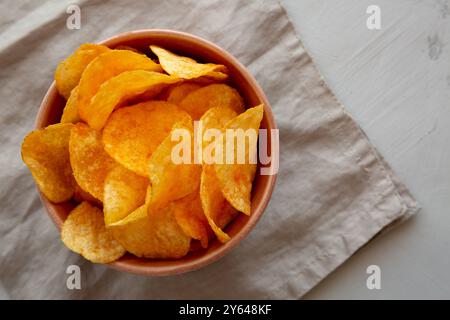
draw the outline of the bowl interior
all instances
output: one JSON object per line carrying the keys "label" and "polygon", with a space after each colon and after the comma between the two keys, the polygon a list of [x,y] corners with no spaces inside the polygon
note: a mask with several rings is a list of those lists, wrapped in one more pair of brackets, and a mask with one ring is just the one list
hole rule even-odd
{"label": "bowl interior", "polygon": [[[261,128],[268,129],[275,129],[276,127],[269,104],[262,90],[251,75],[237,60],[224,50],[209,42],[188,34],[166,30],[142,30],[121,34],[106,40],[101,43],[113,48],[119,45],[129,45],[147,53],[149,45],[155,44],[180,54],[188,56],[198,60],[226,65],[230,72],[230,84],[240,92],[244,99],[247,107],[252,107],[264,102],[265,110]],[[218,259],[230,250],[246,236],[259,219],[268,203],[275,183],[276,175],[261,175],[258,167],[252,190],[252,211],[249,217],[241,213],[224,229],[232,238],[225,245],[216,240],[212,241],[207,249],[199,249],[191,252],[183,258],[175,260],[158,260],[138,258],[130,254],[109,265],[123,271],[147,275],[166,275],[185,272],[197,269]],[[36,128],[41,128],[59,121],[66,101],[58,94],[54,84],[52,84],[40,107],[35,124]],[[41,198],[50,216],[59,228],[75,204],[71,202],[56,204],[49,202],[41,193]],[[275,141],[272,142],[268,134],[268,151],[273,143],[279,143]],[[279,155],[272,155],[272,161]]]}

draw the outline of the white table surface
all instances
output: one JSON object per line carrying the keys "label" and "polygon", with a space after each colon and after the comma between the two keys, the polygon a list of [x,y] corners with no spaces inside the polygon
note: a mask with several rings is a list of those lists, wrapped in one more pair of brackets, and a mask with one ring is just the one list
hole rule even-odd
{"label": "white table surface", "polygon": [[[450,298],[450,54],[450,1],[439,0],[281,0],[301,39],[331,88],[414,195],[422,208],[421,212],[410,220],[373,240],[323,281],[305,297],[311,299],[381,299]],[[366,284],[366,267],[372,263],[381,267],[381,290],[368,290]],[[378,5],[381,10],[381,30],[368,30],[366,25],[368,5]]]}

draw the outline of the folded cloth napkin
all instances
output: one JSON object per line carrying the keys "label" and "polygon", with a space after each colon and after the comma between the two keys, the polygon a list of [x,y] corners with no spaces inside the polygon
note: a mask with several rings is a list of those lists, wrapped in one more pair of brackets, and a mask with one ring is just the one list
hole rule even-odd
{"label": "folded cloth napkin", "polygon": [[[0,211],[0,295],[5,298],[183,298],[187,299],[206,298],[299,298],[325,277],[375,235],[393,222],[411,215],[418,210],[415,201],[326,85],[298,38],[282,7],[277,1],[200,0],[184,1],[80,1],[81,15],[81,30],[66,29],[67,7],[72,1],[42,1],[23,1],[20,6],[14,1],[1,2],[0,11],[10,13],[0,18],[0,59],[1,97],[0,138],[2,149],[0,156]],[[163,278],[146,277],[122,273],[101,265],[92,264],[64,247],[55,228],[43,209],[30,174],[20,159],[20,144],[25,134],[31,129],[39,104],[51,81],[56,64],[83,42],[95,42],[121,32],[146,28],[166,28],[189,32],[216,43],[236,56],[255,76],[270,100],[280,132],[280,169],[276,188],[269,206],[258,225],[241,244],[221,260],[203,269],[185,274]],[[81,267],[81,290],[68,290],[66,286],[66,268],[73,263]]]}

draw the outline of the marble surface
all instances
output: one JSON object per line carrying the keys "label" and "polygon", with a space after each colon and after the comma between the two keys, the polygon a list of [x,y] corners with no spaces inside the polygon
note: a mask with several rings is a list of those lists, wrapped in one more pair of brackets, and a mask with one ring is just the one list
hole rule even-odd
{"label": "marble surface", "polygon": [[[330,87],[418,200],[423,210],[410,220],[371,241],[309,293],[305,298],[314,299],[381,299],[450,298],[450,58],[450,1],[438,0],[417,1],[409,0],[281,0],[305,46],[309,51]],[[369,30],[365,24],[369,15],[365,12],[369,5],[378,5],[381,10],[381,30]],[[378,265],[381,270],[381,289],[369,290],[366,285],[368,265]]]}

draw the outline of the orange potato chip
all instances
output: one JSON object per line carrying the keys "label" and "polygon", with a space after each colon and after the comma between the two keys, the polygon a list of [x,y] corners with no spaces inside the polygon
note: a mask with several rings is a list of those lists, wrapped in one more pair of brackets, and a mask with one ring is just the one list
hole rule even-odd
{"label": "orange potato chip", "polygon": [[[215,158],[215,145],[211,145],[214,141],[214,135],[208,133],[215,133],[208,131],[212,129],[216,130],[217,135],[221,135],[222,130],[227,123],[238,115],[235,111],[229,108],[216,107],[210,109],[201,117],[200,122],[199,130],[195,133],[198,135],[196,137],[197,141],[202,141],[198,145],[199,149],[201,148],[202,159],[202,163],[210,164],[214,163]],[[209,148],[210,144],[212,148]]]}
{"label": "orange potato chip", "polygon": [[201,88],[202,86],[198,84],[190,82],[186,82],[169,89],[170,90],[166,100],[170,103],[177,104],[177,105],[190,93],[196,90]]}
{"label": "orange potato chip", "polygon": [[148,177],[148,162],[150,157],[155,150],[170,132],[173,125],[179,121],[191,121],[189,115],[177,106],[164,101],[148,101],[132,106],[121,108],[115,111],[110,117],[103,131],[103,141],[106,152],[118,162],[128,169],[142,176]]}
{"label": "orange potato chip", "polygon": [[179,106],[190,114],[193,120],[199,120],[204,113],[210,109],[215,107],[230,108],[239,114],[244,111],[244,106],[243,99],[236,90],[225,84],[212,84],[196,90],[189,94],[180,102]]}
{"label": "orange potato chip", "polygon": [[209,235],[211,229],[202,208],[199,192],[198,191],[194,193],[176,201],[173,203],[175,212],[175,217],[177,222],[187,236],[200,241],[203,248],[207,248]]}
{"label": "orange potato chip", "polygon": [[127,50],[137,53],[143,54],[142,52],[135,48],[127,45],[120,45],[116,47],[113,49],[118,50]]}
{"label": "orange potato chip", "polygon": [[209,224],[219,240],[223,243],[227,242],[231,238],[222,229],[236,216],[237,212],[228,202],[223,195],[219,183],[212,165],[204,165],[201,176],[200,189],[201,204],[206,218]]}
{"label": "orange potato chip", "polygon": [[84,120],[94,129],[99,130],[103,128],[108,118],[115,108],[124,102],[134,97],[144,94],[148,100],[155,96],[168,85],[179,81],[178,79],[161,73],[138,70],[124,72],[103,83],[93,98],[89,107],[90,113],[86,114]]}
{"label": "orange potato chip", "polygon": [[106,226],[107,226],[124,218],[129,214],[140,206],[144,204],[146,195],[147,188],[149,184],[149,180],[136,174],[120,165],[118,165],[110,171],[106,177],[104,185],[104,193],[103,208]]}
{"label": "orange potato chip", "polygon": [[78,95],[78,86],[76,86],[72,91],[65,105],[61,119],[60,123],[76,123],[80,121],[81,120],[78,113],[77,103]]}
{"label": "orange potato chip", "polygon": [[162,208],[150,216],[147,211],[148,207],[148,202],[137,209],[125,218],[109,226],[110,227],[116,240],[120,243],[131,253],[139,257],[152,258],[180,258],[184,256],[189,252],[191,238],[186,235],[176,221],[173,204],[166,207]]}
{"label": "orange potato chip", "polygon": [[[229,143],[233,145],[234,151],[234,164],[226,164],[225,158],[222,164],[218,163],[214,164],[215,171],[223,194],[224,196],[234,208],[250,216],[251,204],[251,194],[252,184],[255,174],[257,165],[250,163],[249,156],[255,156],[257,151],[257,144],[258,130],[264,113],[263,104],[249,109],[232,120],[225,126],[224,130],[234,130],[241,129],[247,132],[254,133],[254,139],[244,137],[245,140],[240,142],[233,138],[233,141],[226,141],[227,149]],[[239,164],[238,154],[239,146],[244,147],[244,163]]]}
{"label": "orange potato chip", "polygon": [[116,260],[125,254],[126,250],[121,246],[119,242],[114,239],[112,232],[105,227],[102,211],[98,208],[86,202],[83,202],[74,209],[73,209],[63,224],[61,232],[61,238],[64,244],[71,250],[81,255],[88,260],[97,263],[109,263]]}
{"label": "orange potato chip", "polygon": [[72,124],[55,124],[49,126],[44,129],[32,131],[24,138],[21,149],[22,158],[24,162],[30,170],[41,192],[51,201],[57,203],[63,202],[70,199],[74,191],[75,185],[70,164],[69,155],[69,139],[71,130],[73,126]]}
{"label": "orange potato chip", "polygon": [[73,198],[76,202],[80,203],[84,201],[86,201],[90,203],[99,207],[102,207],[102,202],[97,199],[87,192],[85,191],[75,182],[75,189],[73,194]]}
{"label": "orange potato chip", "polygon": [[158,57],[160,65],[168,74],[184,79],[193,79],[203,77],[207,77],[219,80],[225,80],[227,77],[227,68],[223,65],[208,63],[204,64],[196,62],[195,60],[187,57],[177,55],[167,50],[157,46],[152,45],[150,47],[154,54]]}
{"label": "orange potato chip", "polygon": [[101,133],[90,128],[85,123],[78,123],[72,127],[69,144],[70,162],[75,179],[81,188],[99,200],[103,202],[104,194],[104,182],[107,175],[117,164],[104,150],[101,138]]}
{"label": "orange potato chip", "polygon": [[154,71],[158,72],[162,71],[160,66],[144,55],[127,50],[111,50],[100,55],[89,64],[84,71],[79,82],[78,101],[78,109],[80,117],[85,121],[87,121],[91,112],[90,107],[91,99],[97,92],[103,83],[125,71],[139,70]]}
{"label": "orange potato chip", "polygon": [[[198,190],[200,181],[201,165],[195,164],[193,151],[194,149],[192,124],[189,122],[177,122],[170,133],[162,142],[153,153],[148,164],[148,171],[150,180],[152,184],[152,191],[151,208],[157,208],[164,206],[170,202],[184,197]],[[177,133],[181,133],[180,137],[176,137]],[[178,142],[176,138],[180,138]]]}
{"label": "orange potato chip", "polygon": [[56,69],[55,74],[56,88],[57,86],[58,91],[64,98],[68,99],[72,91],[79,83],[81,76],[87,65],[99,55],[111,50],[105,46],[94,44],[82,44],[75,52],[59,64]]}

